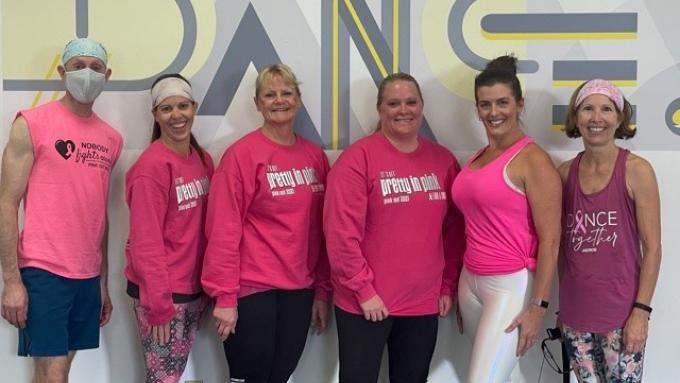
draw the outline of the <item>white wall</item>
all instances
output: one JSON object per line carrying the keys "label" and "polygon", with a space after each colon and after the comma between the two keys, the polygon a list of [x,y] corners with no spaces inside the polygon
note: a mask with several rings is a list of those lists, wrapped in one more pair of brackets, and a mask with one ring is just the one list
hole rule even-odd
{"label": "white wall", "polygon": [[[473,5],[466,17],[472,21],[464,26],[470,47],[485,58],[511,51],[540,63],[540,71],[523,77],[527,106],[523,118],[527,131],[549,150],[556,163],[573,156],[580,145],[551,130],[551,105],[566,103],[572,88],[554,86],[551,69],[553,60],[580,59],[636,60],[637,68],[636,86],[624,88],[624,92],[638,108],[639,136],[625,145],[650,161],[656,170],[661,190],[664,257],[655,299],[646,357],[645,380],[649,382],[675,382],[680,373],[674,325],[680,315],[679,282],[673,276],[680,266],[679,222],[674,213],[680,211],[678,165],[680,161],[680,136],[671,133],[664,120],[664,111],[680,90],[679,49],[672,42],[680,33],[671,16],[680,13],[680,4],[665,2],[664,9],[645,1],[575,1],[507,2],[491,0]],[[126,136],[126,146],[112,177],[110,208],[110,288],[114,305],[112,322],[102,330],[102,344],[98,350],[80,352],[74,363],[71,382],[142,382],[143,367],[135,323],[125,292],[123,247],[127,234],[127,211],[123,196],[123,175],[145,146],[150,133],[149,99],[146,91],[105,91],[94,108]],[[473,74],[446,46],[446,24],[435,17],[450,9],[455,0],[410,0],[410,71],[421,82],[426,102],[426,117],[439,141],[454,151],[461,162],[484,142],[483,130],[474,115],[470,82]],[[166,67],[182,39],[173,24],[165,30],[164,18],[173,22],[178,18],[172,0],[106,2],[90,0],[90,32],[108,45],[115,79],[140,79]],[[3,0],[0,12],[3,27],[0,69],[3,80],[42,79],[55,53],[59,53],[64,42],[72,37],[72,1]],[[319,63],[322,24],[319,0],[253,0],[252,4],[282,60],[291,64],[303,82],[302,91],[306,107],[317,129],[329,129],[322,119],[322,70]],[[598,12],[632,12],[637,14],[638,32],[633,40],[608,40],[492,41],[479,37],[479,19],[489,12],[517,12],[509,7],[522,7],[527,13]],[[194,88],[203,95],[249,1],[241,0],[219,2],[196,0],[191,2],[197,13],[199,42],[184,73],[194,79]],[[222,116],[198,116],[194,128],[197,136],[217,161],[226,147],[237,138],[258,126],[260,118],[252,105],[254,66],[249,67],[227,112]],[[374,111],[375,86],[358,51],[350,43],[350,133],[353,141],[372,129],[377,117]],[[462,381],[470,352],[470,341],[455,332],[455,321],[450,317],[440,321],[440,332],[429,381],[436,383]],[[292,383],[337,381],[337,345],[335,325],[322,335],[310,337]],[[226,370],[221,345],[217,342],[210,319],[199,333],[184,379],[200,379],[206,382],[225,382]],[[0,381],[29,382],[31,371],[29,360],[16,357],[16,330],[4,322],[0,323]],[[6,144],[8,130],[16,110],[30,106],[37,92],[9,90],[0,83],[0,147]],[[536,346],[521,361],[513,382],[537,382],[542,354]],[[541,382],[562,381],[545,365]],[[366,2],[380,25],[380,2],[371,0]],[[554,317],[548,314],[543,327],[553,327]],[[38,99],[45,103],[53,94],[47,91]],[[554,291],[551,310],[557,304]],[[328,152],[333,159],[339,152]],[[388,382],[383,372],[381,382]]]}

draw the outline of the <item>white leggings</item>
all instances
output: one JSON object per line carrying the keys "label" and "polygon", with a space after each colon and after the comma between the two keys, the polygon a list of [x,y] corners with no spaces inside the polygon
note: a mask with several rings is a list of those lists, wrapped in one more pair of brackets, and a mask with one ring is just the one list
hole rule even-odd
{"label": "white leggings", "polygon": [[464,267],[460,277],[458,295],[460,308],[463,320],[464,333],[473,338],[473,346],[466,383],[504,383],[508,381],[511,373],[518,361],[516,354],[518,339],[518,329],[510,333],[505,333],[505,329],[524,308],[530,299],[533,274],[526,269],[507,275],[484,276],[473,274]]}

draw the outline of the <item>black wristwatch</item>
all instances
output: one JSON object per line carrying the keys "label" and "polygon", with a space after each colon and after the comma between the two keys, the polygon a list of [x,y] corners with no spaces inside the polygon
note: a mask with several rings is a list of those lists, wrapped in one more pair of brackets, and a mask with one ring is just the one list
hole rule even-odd
{"label": "black wristwatch", "polygon": [[637,308],[647,312],[650,314],[652,313],[652,308],[648,305],[638,302],[634,302],[633,307],[633,308]]}

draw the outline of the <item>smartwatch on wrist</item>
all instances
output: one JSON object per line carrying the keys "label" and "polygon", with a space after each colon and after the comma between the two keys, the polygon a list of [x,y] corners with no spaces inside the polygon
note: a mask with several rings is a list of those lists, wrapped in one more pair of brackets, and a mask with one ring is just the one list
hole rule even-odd
{"label": "smartwatch on wrist", "polygon": [[547,309],[549,305],[549,302],[540,298],[532,298],[530,301],[530,303],[538,306],[542,308]]}

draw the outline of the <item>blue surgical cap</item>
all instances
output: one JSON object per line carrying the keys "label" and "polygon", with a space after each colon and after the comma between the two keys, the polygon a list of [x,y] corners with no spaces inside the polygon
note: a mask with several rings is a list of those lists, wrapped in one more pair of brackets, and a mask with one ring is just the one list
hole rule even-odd
{"label": "blue surgical cap", "polygon": [[107,54],[106,50],[102,44],[90,38],[77,38],[67,43],[62,54],[62,63],[65,64],[73,57],[82,56],[94,57],[100,60],[106,65],[107,63]]}

